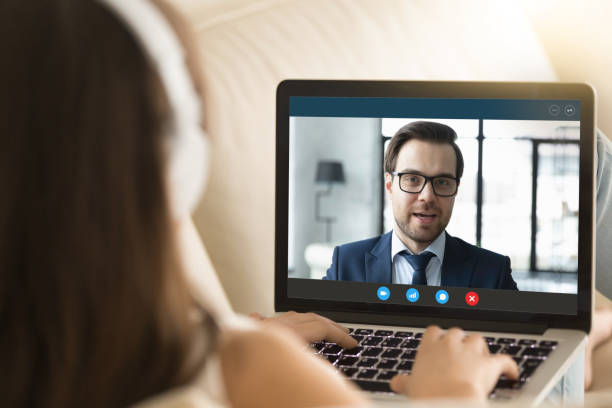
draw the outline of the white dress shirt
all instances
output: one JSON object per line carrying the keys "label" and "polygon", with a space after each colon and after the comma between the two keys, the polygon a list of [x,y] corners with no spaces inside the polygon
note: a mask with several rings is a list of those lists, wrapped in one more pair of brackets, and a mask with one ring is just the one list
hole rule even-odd
{"label": "white dress shirt", "polygon": [[[392,276],[392,283],[397,284],[412,284],[413,274],[414,270],[405,257],[398,254],[403,251],[407,251],[410,254],[414,254],[403,243],[399,238],[394,230],[392,234],[391,248]],[[432,252],[434,255],[429,262],[426,269],[427,286],[441,286],[441,266],[443,262],[446,238],[445,230],[421,253],[427,251]]]}

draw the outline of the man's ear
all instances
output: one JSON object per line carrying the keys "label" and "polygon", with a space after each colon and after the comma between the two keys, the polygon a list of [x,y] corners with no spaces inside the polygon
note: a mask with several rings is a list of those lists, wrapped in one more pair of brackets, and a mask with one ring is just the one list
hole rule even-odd
{"label": "man's ear", "polygon": [[392,193],[393,177],[393,175],[388,172],[385,172],[385,190],[389,196],[390,197]]}

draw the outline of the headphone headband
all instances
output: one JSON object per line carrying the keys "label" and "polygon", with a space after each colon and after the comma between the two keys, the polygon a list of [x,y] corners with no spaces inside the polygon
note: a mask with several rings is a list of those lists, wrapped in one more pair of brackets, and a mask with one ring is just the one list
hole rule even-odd
{"label": "headphone headband", "polygon": [[171,113],[171,121],[168,125],[167,147],[170,155],[168,176],[170,203],[174,212],[180,215],[194,210],[203,189],[207,171],[206,162],[207,147],[205,135],[201,127],[202,107],[187,66],[183,48],[175,32],[162,12],[149,0],[98,0],[99,3],[105,6],[123,22],[143,49],[153,68],[158,74],[167,96]]}

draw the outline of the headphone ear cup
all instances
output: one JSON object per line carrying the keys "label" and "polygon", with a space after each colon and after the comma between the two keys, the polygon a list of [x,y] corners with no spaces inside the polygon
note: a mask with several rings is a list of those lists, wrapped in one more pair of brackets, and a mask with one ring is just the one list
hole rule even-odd
{"label": "headphone ear cup", "polygon": [[172,213],[178,218],[192,213],[196,208],[206,184],[208,177],[208,170],[209,147],[206,133],[200,127],[187,131],[181,135],[169,135],[168,140],[170,144],[169,149],[168,177],[169,187],[169,200]]}

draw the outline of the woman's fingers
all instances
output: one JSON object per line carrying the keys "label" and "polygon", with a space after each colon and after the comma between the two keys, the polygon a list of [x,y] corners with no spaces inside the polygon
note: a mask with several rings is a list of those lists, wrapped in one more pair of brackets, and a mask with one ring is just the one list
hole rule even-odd
{"label": "woman's fingers", "polygon": [[422,341],[423,342],[428,342],[438,340],[444,335],[444,330],[443,330],[438,326],[429,326],[429,328],[428,326],[423,334]]}
{"label": "woman's fingers", "polygon": [[303,313],[289,312],[279,316],[270,318],[266,318],[256,313],[252,313],[250,316],[256,319],[266,322],[276,323],[284,325],[290,328],[303,339],[308,342],[316,342],[322,340],[333,342],[345,348],[352,348],[357,346],[357,341],[348,333],[348,329],[328,318],[312,313]]}
{"label": "woman's fingers", "polygon": [[410,380],[410,376],[405,374],[399,374],[391,379],[390,384],[390,389],[397,393],[409,395],[408,384]]}
{"label": "woman's fingers", "polygon": [[294,330],[296,330],[300,336],[310,342],[315,342],[324,339],[331,342],[336,343],[342,347],[349,349],[357,346],[357,341],[346,332],[344,330],[320,320],[314,320],[293,326]]}
{"label": "woman's fingers", "polygon": [[497,372],[498,371],[510,379],[515,380],[519,380],[519,372],[518,367],[515,361],[509,356],[505,354],[497,354],[490,357],[498,367],[494,370]]}

